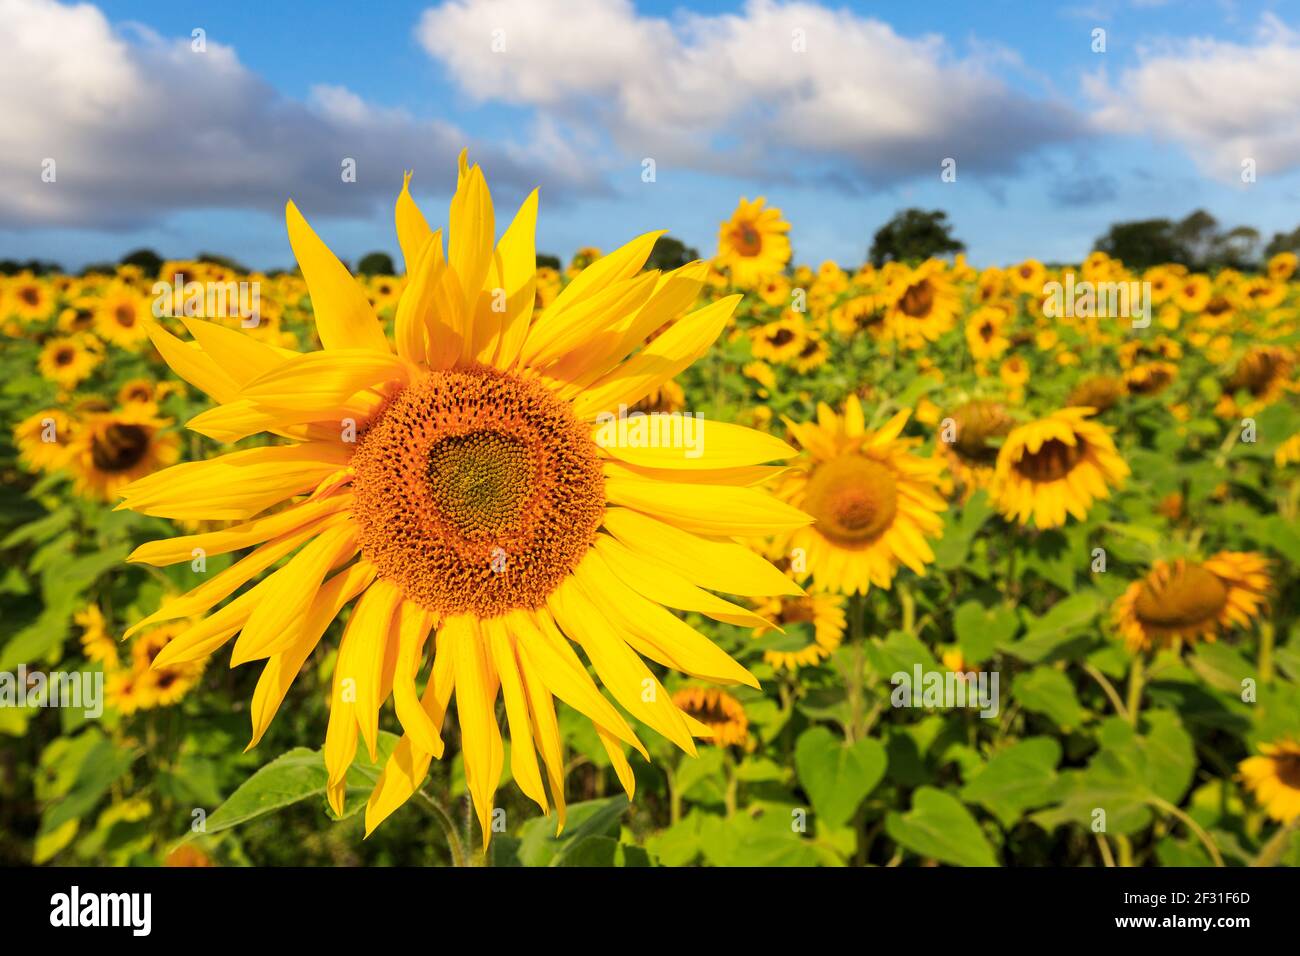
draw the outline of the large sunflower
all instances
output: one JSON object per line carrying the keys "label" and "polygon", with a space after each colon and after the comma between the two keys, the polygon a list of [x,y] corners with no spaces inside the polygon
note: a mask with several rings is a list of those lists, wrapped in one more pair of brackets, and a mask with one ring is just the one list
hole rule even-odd
{"label": "large sunflower", "polygon": [[718,266],[728,268],[733,285],[745,288],[754,287],[762,280],[783,270],[791,257],[791,247],[787,234],[791,225],[783,219],[780,209],[765,206],[765,200],[762,196],[751,202],[742,197],[731,217],[720,225],[717,258]]}
{"label": "large sunflower", "polygon": [[1157,561],[1145,577],[1132,583],[1114,604],[1113,613],[1116,626],[1130,648],[1136,651],[1171,645],[1174,641],[1202,639],[1212,643],[1220,633],[1234,627],[1249,627],[1266,601],[1266,595],[1271,587],[1267,561],[1260,555],[1248,552],[1221,552],[1202,562],[1180,559],[1171,562]]}
{"label": "large sunflower", "polygon": [[998,454],[990,492],[1004,516],[1026,525],[1032,517],[1037,528],[1045,529],[1064,525],[1069,514],[1082,521],[1094,501],[1108,497],[1110,490],[1129,474],[1129,469],[1118,453],[1107,429],[1088,418],[1093,409],[1072,407],[1055,411],[1046,417],[1018,427],[1008,435]]}
{"label": "large sunflower", "polygon": [[[466,775],[485,839],[504,757],[495,703],[504,696],[513,777],[524,793],[563,824],[565,767],[553,696],[591,719],[629,795],[634,782],[623,746],[647,752],[630,725],[592,680],[574,645],[627,712],[689,753],[710,729],[676,706],[642,658],[711,682],[757,684],[752,675],[666,608],[679,608],[753,627],[755,615],[703,589],[743,595],[798,593],[792,581],[730,538],[790,531],[811,519],[755,487],[772,470],[761,465],[794,454],[784,442],[739,426],[703,422],[703,443],[688,449],[620,443],[602,414],[635,404],[707,351],[741,297],[729,297],[686,315],[707,274],[700,262],[664,274],[640,271],[660,233],[649,233],[589,265],[558,294],[541,323],[531,323],[534,308],[536,191],[497,242],[492,200],[482,172],[462,155],[446,251],[403,185],[395,221],[409,276],[394,318],[395,353],[361,288],[291,203],[287,207],[288,236],[310,292],[323,351],[297,354],[258,343],[232,330],[187,318],[193,347],[153,325],[150,337],[173,369],[219,402],[189,426],[224,442],[267,431],[290,441],[177,466],[125,488],[123,507],[170,518],[239,521],[227,530],[144,544],[131,559],[157,565],[254,547],[244,559],[136,626],[213,611],[159,653],[158,666],[203,658],[235,638],[232,663],[266,660],[252,704],[252,747],[261,739],[294,678],[332,620],[356,599],[338,650],[324,751],[330,804],[339,809],[359,738],[376,755],[380,709],[391,696],[403,734],[370,798],[365,819],[370,830],[410,797],[444,747],[440,730],[454,692]],[[263,570],[292,554],[280,569],[212,612]],[[422,697],[415,688],[427,656],[433,658]]]}
{"label": "large sunflower", "polygon": [[840,416],[824,403],[818,405],[818,423],[785,423],[806,453],[783,479],[778,493],[782,499],[814,516],[815,524],[775,538],[772,552],[788,558],[798,549],[819,588],[841,593],[866,593],[872,585],[889,588],[901,563],[922,576],[935,557],[926,538],[937,538],[943,530],[939,513],[948,507],[937,492],[943,469],[942,460],[914,455],[915,440],[900,437],[911,411],[903,409],[877,431],[867,430],[858,396],[849,397]]}

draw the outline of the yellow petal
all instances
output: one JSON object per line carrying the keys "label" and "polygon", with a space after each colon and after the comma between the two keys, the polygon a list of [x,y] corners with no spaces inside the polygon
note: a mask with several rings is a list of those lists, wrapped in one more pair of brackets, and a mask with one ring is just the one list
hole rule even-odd
{"label": "yellow petal", "polygon": [[491,837],[490,819],[501,768],[499,761],[502,751],[495,711],[497,684],[481,637],[471,618],[463,616],[445,620],[441,632],[451,640],[454,658],[457,712],[460,724],[466,780],[482,829],[485,849]]}
{"label": "yellow petal", "polygon": [[301,528],[313,520],[350,508],[355,500],[353,494],[343,494],[293,506],[282,511],[218,531],[168,538],[140,545],[127,558],[128,562],[165,566],[196,558],[195,550],[200,551],[204,557],[211,557],[246,548]]}
{"label": "yellow petal", "polygon": [[669,565],[640,555],[610,535],[598,535],[594,549],[613,573],[623,582],[653,602],[680,610],[695,611],[720,621],[750,628],[768,626],[769,622],[752,611],[717,597],[697,587],[681,576]]}
{"label": "yellow petal", "polygon": [[238,398],[252,401],[265,408],[297,410],[329,410],[338,408],[358,391],[395,382],[405,385],[410,377],[410,366],[394,354],[361,349],[339,348],[333,350],[305,353],[285,361],[248,382],[240,391]]}
{"label": "yellow petal", "polygon": [[[495,239],[495,222],[491,197],[481,169],[476,165],[468,171],[453,197],[450,210],[448,261],[457,276],[463,296],[464,316],[471,318],[490,269]],[[467,326],[463,331],[461,361],[472,359],[472,330]]]}
{"label": "yellow petal", "polygon": [[413,172],[405,172],[403,179],[403,185],[395,206],[395,224],[399,243],[404,259],[406,271],[409,277],[414,270],[420,255],[431,234],[430,226],[409,193],[409,183]]}
{"label": "yellow petal", "polygon": [[417,749],[425,753],[441,752],[442,743],[438,729],[422,706],[416,692],[416,678],[419,671],[424,647],[434,620],[434,614],[409,601],[403,601],[394,622],[398,630],[398,654],[393,689],[395,707],[398,718],[404,730],[412,739]]}
{"label": "yellow petal", "polygon": [[604,616],[629,645],[642,655],[680,672],[716,683],[744,684],[758,689],[757,679],[716,645],[670,612],[636,592],[609,570],[598,552],[592,550],[576,570],[575,577],[589,600]]}
{"label": "yellow petal", "polygon": [[354,521],[326,530],[305,546],[283,567],[269,576],[263,599],[246,624],[232,652],[231,665],[236,666],[286,650],[298,641],[311,607],[328,572],[351,559],[356,552],[359,529]]}
{"label": "yellow petal", "polygon": [[286,222],[291,246],[310,293],[318,335],[325,349],[355,348],[387,353],[391,351],[380,324],[363,290],[346,268],[312,229],[292,201],[286,204]]}
{"label": "yellow petal", "polygon": [[736,468],[794,457],[798,452],[781,439],[747,427],[699,418],[691,414],[618,420],[616,414],[597,420],[593,433],[596,443],[611,456],[621,461],[644,467],[687,470]]}
{"label": "yellow petal", "polygon": [[445,263],[442,252],[441,231],[428,236],[419,258],[408,271],[408,281],[399,300],[394,321],[396,342],[399,356],[409,361],[420,363],[427,361],[429,327],[434,315],[436,300],[441,289]]}
{"label": "yellow petal", "polygon": [[343,675],[355,681],[355,715],[371,761],[377,760],[378,728],[378,712],[382,703],[381,682],[386,651],[393,618],[402,599],[401,590],[381,577],[368,589],[349,620],[345,634],[355,634],[355,645],[348,674]]}
{"label": "yellow petal", "polygon": [[260,675],[251,703],[252,736],[246,750],[253,750],[269,727],[288,690],[325,631],[345,605],[373,581],[376,569],[367,562],[358,562],[337,574],[322,586],[311,605],[297,641],[283,652],[272,655]]}
{"label": "yellow petal", "polygon": [[186,343],[174,336],[156,322],[148,321],[145,327],[150,340],[171,369],[181,378],[207,394],[218,402],[230,401],[238,391],[239,385],[212,357],[208,355],[196,344]]}
{"label": "yellow petal", "polygon": [[484,361],[491,362],[498,368],[509,369],[515,364],[527,333],[534,309],[536,290],[536,255],[535,240],[538,193],[535,189],[521,206],[515,218],[498,243],[493,263],[493,273],[497,287],[505,293],[505,310],[497,316],[497,321],[481,355]]}
{"label": "yellow petal", "polygon": [[574,410],[579,419],[590,420],[603,411],[615,411],[620,404],[632,405],[686,368],[707,352],[720,333],[742,296],[733,294],[682,318],[633,357],[598,380],[575,400]]}
{"label": "yellow petal", "polygon": [[709,540],[627,508],[607,508],[602,525],[635,553],[672,567],[691,582],[714,591],[750,596],[799,595],[804,592],[797,584],[752,550],[732,542]]}
{"label": "yellow petal", "polygon": [[548,597],[548,605],[561,629],[582,646],[603,684],[626,710],[690,754],[695,755],[695,747],[680,712],[672,704],[668,693],[625,641],[623,636],[591,602],[574,578],[570,577]]}
{"label": "yellow petal", "polygon": [[508,634],[503,618],[497,617],[483,621],[481,627],[486,636],[493,663],[500,680],[510,729],[512,775],[522,791],[542,808],[544,813],[548,812],[548,804],[534,747],[532,725],[525,693],[517,664],[513,638]]}
{"label": "yellow petal", "polygon": [[295,445],[257,448],[234,452],[212,460],[182,463],[133,482],[119,491],[124,500],[117,509],[126,508],[149,515],[181,519],[245,520],[273,505],[306,491],[349,462],[353,450],[342,443],[311,442]]}
{"label": "yellow petal", "polygon": [[808,525],[814,519],[757,488],[608,478],[604,487],[608,503],[629,507],[669,522],[685,530],[707,535],[759,537]]}

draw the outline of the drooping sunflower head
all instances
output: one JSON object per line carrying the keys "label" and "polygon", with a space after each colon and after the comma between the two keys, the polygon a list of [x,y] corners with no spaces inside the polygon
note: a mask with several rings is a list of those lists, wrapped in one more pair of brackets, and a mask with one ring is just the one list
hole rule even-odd
{"label": "drooping sunflower head", "polygon": [[[822,592],[814,592],[806,595],[771,598],[760,603],[754,610],[772,623],[754,629],[753,638],[766,640],[763,658],[774,670],[794,672],[801,668],[814,666],[829,658],[841,644],[846,626],[843,596]],[[775,634],[778,628],[785,633]]]}
{"label": "drooping sunflower head", "polygon": [[1023,525],[1032,519],[1036,527],[1044,529],[1064,525],[1069,514],[1082,521],[1094,501],[1105,498],[1129,473],[1129,469],[1118,453],[1107,429],[1088,418],[1091,408],[1066,408],[1012,430],[1000,448],[990,492],[1003,515]]}
{"label": "drooping sunflower head", "polygon": [[940,536],[946,504],[938,493],[944,463],[913,453],[918,440],[900,437],[911,411],[903,410],[878,429],[867,430],[860,400],[850,395],[840,415],[822,402],[816,423],[786,423],[791,435],[806,452],[782,482],[778,495],[814,518],[814,525],[775,539],[772,553],[787,558],[799,550],[819,588],[840,593],[866,593],[872,585],[888,588],[901,564],[922,575],[934,556],[927,539]]}
{"label": "drooping sunflower head", "polygon": [[1165,361],[1154,361],[1136,365],[1125,372],[1124,382],[1127,393],[1135,395],[1156,395],[1168,387],[1177,376],[1178,368],[1175,364]]}
{"label": "drooping sunflower head", "polygon": [[720,747],[733,746],[745,748],[749,743],[748,720],[742,704],[732,695],[718,688],[693,686],[676,691],[673,696],[673,704],[711,732],[707,742]]}
{"label": "drooping sunflower head", "polygon": [[1269,402],[1275,400],[1286,385],[1288,377],[1295,366],[1295,358],[1289,350],[1275,346],[1257,346],[1252,348],[1241,358],[1225,383],[1225,390],[1229,393],[1245,390],[1256,402]]}
{"label": "drooping sunflower head", "polygon": [[1098,414],[1106,412],[1115,406],[1126,393],[1126,382],[1115,375],[1097,374],[1084,379],[1077,384],[1069,394],[1066,404],[1070,407],[1091,408]]}
{"label": "drooping sunflower head", "polygon": [[788,235],[790,224],[783,220],[781,211],[774,207],[765,207],[764,196],[751,202],[742,197],[731,218],[721,224],[716,259],[720,267],[728,269],[733,285],[742,288],[754,287],[762,280],[783,270],[791,258],[791,248]]}
{"label": "drooping sunflower head", "polygon": [[1259,745],[1259,755],[1246,758],[1238,766],[1246,786],[1264,808],[1269,817],[1285,825],[1300,818],[1300,741],[1291,738]]}
{"label": "drooping sunflower head", "polygon": [[1116,626],[1130,648],[1135,651],[1144,651],[1182,641],[1204,640],[1213,642],[1221,633],[1236,627],[1248,628],[1265,605],[1271,584],[1267,561],[1261,555],[1247,552],[1221,552],[1202,562],[1180,559],[1170,562],[1158,561],[1144,578],[1132,583],[1116,602],[1112,613]]}
{"label": "drooping sunflower head", "polygon": [[184,616],[202,618],[159,652],[154,668],[201,660],[233,639],[232,663],[267,661],[252,703],[253,747],[266,731],[291,682],[338,613],[353,605],[338,647],[324,753],[330,803],[339,810],[359,743],[376,758],[381,714],[390,698],[402,736],[367,804],[368,830],[410,798],[444,747],[440,729],[454,696],[467,783],[486,838],[504,754],[496,700],[504,698],[513,779],[531,800],[564,820],[565,764],[554,700],[557,696],[591,720],[625,789],[635,788],[626,748],[648,753],[629,723],[592,678],[588,667],[626,712],[691,754],[709,726],[673,703],[646,660],[712,683],[757,685],[752,675],[668,608],[751,628],[763,620],[711,591],[750,596],[801,594],[799,587],[735,539],[791,532],[812,519],[758,487],[794,449],[769,435],[692,416],[629,414],[709,349],[740,299],[736,294],[692,311],[709,271],[698,261],[666,273],[642,270],[660,233],[648,233],[586,265],[550,301],[538,322],[534,192],[498,240],[493,205],[482,171],[462,156],[446,234],[431,229],[404,184],[396,206],[397,233],[407,273],[395,306],[390,343],[364,289],[318,237],[292,203],[286,208],[290,241],[310,294],[321,350],[298,354],[217,324],[184,317],[193,347],[153,324],[148,335],[172,368],[218,402],[188,425],[223,443],[268,433],[276,442],[170,468],[123,488],[124,507],[178,521],[235,520],[234,527],[143,545],[131,559],[157,565],[253,548],[223,574],[224,589],[201,588],[170,601],[132,630]]}
{"label": "drooping sunflower head", "polygon": [[992,480],[1000,440],[1008,435],[1014,423],[1006,409],[1000,402],[977,399],[962,403],[947,414],[940,430],[940,438],[950,467],[967,497],[976,489],[988,487]]}

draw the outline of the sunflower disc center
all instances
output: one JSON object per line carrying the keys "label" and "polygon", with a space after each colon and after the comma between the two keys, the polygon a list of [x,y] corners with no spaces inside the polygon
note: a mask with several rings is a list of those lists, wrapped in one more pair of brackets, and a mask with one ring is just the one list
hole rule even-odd
{"label": "sunflower disc center", "polygon": [[1172,569],[1168,576],[1144,581],[1135,603],[1136,616],[1145,623],[1163,627],[1176,628],[1199,625],[1217,616],[1227,602],[1227,589],[1221,580],[1212,572],[1199,565],[1185,564]]}
{"label": "sunflower disc center", "polygon": [[893,472],[883,464],[857,455],[846,455],[820,465],[809,478],[804,509],[817,519],[816,529],[837,544],[849,546],[868,544],[882,534],[892,523],[897,511],[897,484]]}
{"label": "sunflower disc center", "polygon": [[511,436],[491,431],[440,439],[430,450],[428,476],[432,498],[447,521],[468,537],[499,534],[517,528],[526,505],[534,470],[526,444]]}
{"label": "sunflower disc center", "polygon": [[129,470],[142,459],[148,447],[150,435],[148,430],[138,425],[114,423],[108,426],[93,437],[90,447],[92,460],[97,469],[104,472],[117,472]]}
{"label": "sunflower disc center", "polygon": [[1086,454],[1087,446],[1081,438],[1076,438],[1076,444],[1070,445],[1058,439],[1049,439],[1042,444],[1037,452],[1026,452],[1014,466],[1025,477],[1036,482],[1049,482],[1059,480],[1067,476]]}
{"label": "sunflower disc center", "polygon": [[442,615],[469,613],[488,618],[516,608],[539,608],[588,551],[604,512],[604,482],[598,450],[587,427],[576,420],[570,407],[539,382],[485,368],[432,372],[398,392],[361,437],[353,457],[355,510],[363,556],[415,603]]}

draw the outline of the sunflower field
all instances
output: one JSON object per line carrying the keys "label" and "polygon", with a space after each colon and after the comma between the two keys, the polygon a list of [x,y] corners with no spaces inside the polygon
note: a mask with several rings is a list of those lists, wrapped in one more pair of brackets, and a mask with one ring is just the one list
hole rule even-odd
{"label": "sunflower field", "polygon": [[[351,275],[292,204],[287,225],[298,271],[251,275],[210,260],[74,275],[18,273],[0,278],[3,335],[0,555],[0,861],[84,865],[1300,866],[1300,280],[1289,252],[1254,273],[1197,274],[1172,264],[1136,274],[1100,252],[1075,265],[974,266],[963,258],[813,267],[792,262],[793,226],[762,200],[743,200],[721,227],[713,257],[664,270],[645,269],[659,232],[607,253],[583,249],[568,268],[537,267],[535,193],[503,232],[480,168],[463,163],[443,242],[403,187],[395,209],[402,275]],[[1055,286],[1143,289],[1146,311],[1052,306]]]}

